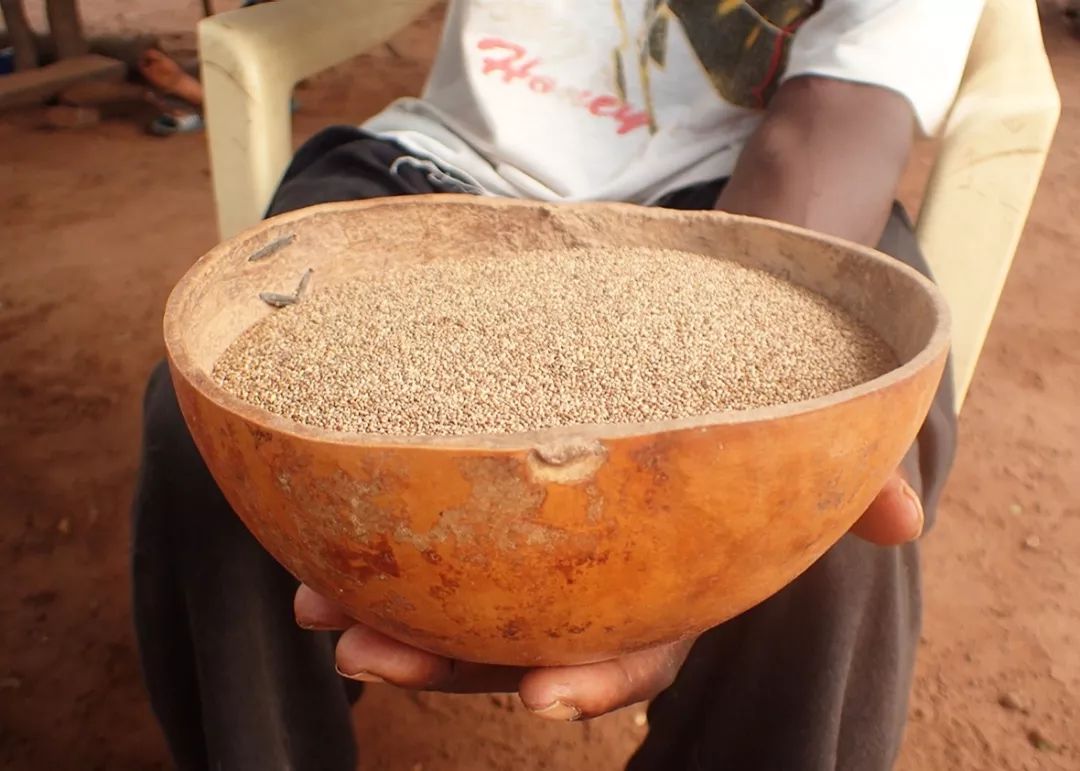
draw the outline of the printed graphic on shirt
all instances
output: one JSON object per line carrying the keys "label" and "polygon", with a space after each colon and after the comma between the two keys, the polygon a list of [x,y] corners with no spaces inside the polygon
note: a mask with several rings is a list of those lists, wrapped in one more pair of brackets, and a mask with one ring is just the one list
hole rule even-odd
{"label": "printed graphic on shirt", "polygon": [[643,31],[633,45],[627,45],[630,35],[622,0],[612,0],[615,14],[624,42],[613,54],[617,90],[625,99],[627,66],[635,67],[643,84],[651,131],[656,131],[655,113],[651,105],[650,67],[665,68],[671,23],[680,24],[698,60],[719,96],[734,105],[755,109],[764,108],[775,91],[785,66],[793,34],[804,21],[820,8],[821,0],[648,0]]}
{"label": "printed graphic on shirt", "polygon": [[653,124],[648,112],[636,107],[627,100],[624,88],[619,95],[584,88],[562,82],[558,76],[550,74],[542,58],[535,56],[523,45],[496,37],[483,37],[475,46],[483,53],[481,73],[540,95],[558,99],[597,118],[609,121],[620,137],[638,129],[644,130]]}

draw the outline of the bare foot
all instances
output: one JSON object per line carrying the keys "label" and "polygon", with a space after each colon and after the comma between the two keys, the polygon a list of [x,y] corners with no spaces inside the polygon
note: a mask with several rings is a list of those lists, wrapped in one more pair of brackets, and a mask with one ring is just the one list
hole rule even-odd
{"label": "bare foot", "polygon": [[161,51],[154,49],[148,49],[139,57],[138,68],[143,77],[160,92],[175,96],[195,106],[201,106],[203,100],[202,87],[198,80],[187,73],[173,60]]}

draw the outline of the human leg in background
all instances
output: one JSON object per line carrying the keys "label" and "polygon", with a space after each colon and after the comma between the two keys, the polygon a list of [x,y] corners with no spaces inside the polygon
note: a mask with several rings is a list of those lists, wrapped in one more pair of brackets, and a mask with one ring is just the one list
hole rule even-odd
{"label": "human leg in background", "polygon": [[[335,673],[332,634],[302,630],[296,624],[291,607],[297,583],[252,537],[223,498],[197,451],[180,413],[165,363],[154,369],[145,398],[143,458],[133,512],[133,565],[134,611],[141,661],[152,704],[179,769],[354,771],[356,758],[349,708],[360,687]],[[378,141],[350,126],[323,131],[300,149],[271,204],[270,215],[324,202],[443,191],[420,165],[405,163],[391,169],[404,152],[396,145]]]}
{"label": "human leg in background", "polygon": [[[918,545],[880,548],[849,534],[792,584],[757,607],[699,637],[673,685],[654,700],[649,710],[649,735],[628,766],[629,771],[667,771],[671,769],[752,769],[756,771],[885,771],[893,766],[902,736],[921,614]],[[924,500],[928,530],[956,447],[951,382],[947,373],[928,418],[903,465],[908,479]],[[895,208],[878,248],[929,276],[910,223],[899,207]],[[675,194],[662,204],[681,209],[713,209],[720,185],[709,185]]]}

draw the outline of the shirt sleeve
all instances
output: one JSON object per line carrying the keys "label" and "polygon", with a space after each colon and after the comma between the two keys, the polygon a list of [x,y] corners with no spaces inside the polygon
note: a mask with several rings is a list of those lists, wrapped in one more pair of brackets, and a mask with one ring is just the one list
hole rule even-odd
{"label": "shirt sleeve", "polygon": [[783,80],[808,74],[880,86],[898,92],[910,102],[921,130],[928,135],[934,134],[940,127],[955,97],[964,69],[971,43],[985,0],[824,0],[821,9],[807,20],[794,35]]}

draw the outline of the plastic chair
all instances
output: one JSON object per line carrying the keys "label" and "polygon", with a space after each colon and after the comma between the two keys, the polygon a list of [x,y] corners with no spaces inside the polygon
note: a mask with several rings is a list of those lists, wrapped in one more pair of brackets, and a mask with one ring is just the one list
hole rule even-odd
{"label": "plastic chair", "polygon": [[[1021,235],[1058,119],[1061,104],[1044,48],[1035,0],[988,0],[969,57],[967,71],[941,137],[941,144],[917,223],[918,239],[954,314],[953,350],[956,409],[960,409]],[[434,4],[434,0],[282,0],[204,19],[198,27],[214,187],[221,237],[227,237],[258,222],[291,156],[290,92],[298,81],[384,42]]]}
{"label": "plastic chair", "polygon": [[278,0],[204,18],[198,26],[199,50],[214,191],[220,235],[225,238],[260,221],[293,152],[290,101],[293,88],[300,81],[380,45],[434,4],[436,0]]}

